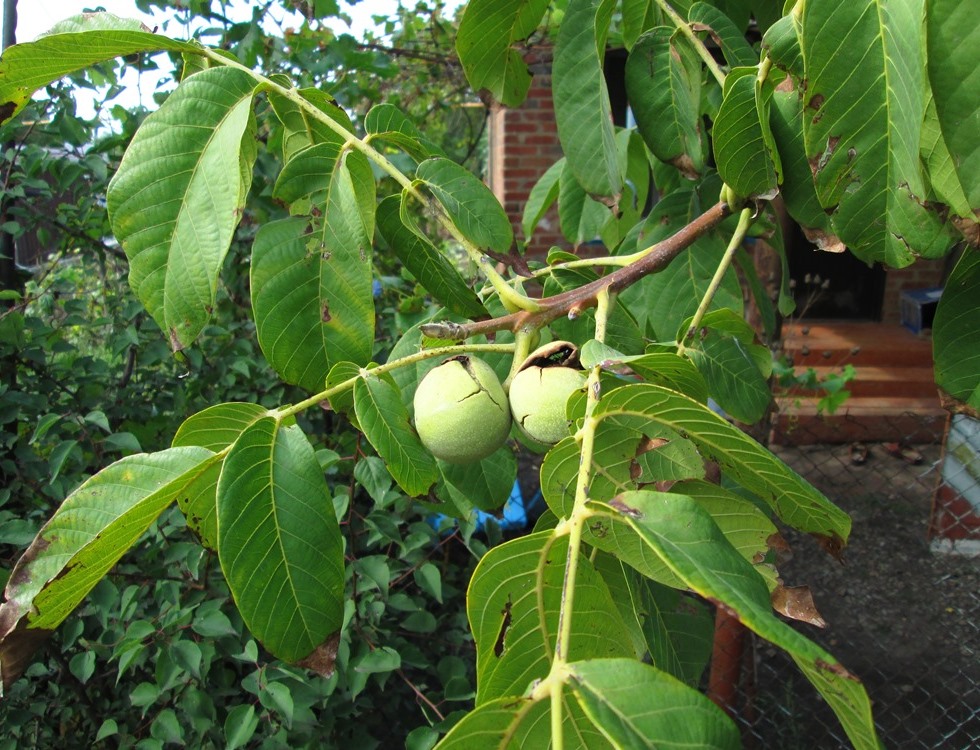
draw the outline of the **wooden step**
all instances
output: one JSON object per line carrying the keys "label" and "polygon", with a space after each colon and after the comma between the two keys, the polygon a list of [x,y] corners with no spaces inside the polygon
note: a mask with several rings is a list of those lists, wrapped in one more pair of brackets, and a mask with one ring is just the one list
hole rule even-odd
{"label": "wooden step", "polygon": [[[856,376],[843,387],[851,393],[852,399],[865,396],[879,397],[936,398],[938,403],[937,387],[934,381],[934,369],[930,366],[869,366],[862,364],[855,365]],[[777,394],[803,396],[821,396],[820,390],[808,389],[802,386],[797,385],[784,389],[778,389]],[[841,373],[841,367],[812,367],[820,381]]]}
{"label": "wooden step", "polygon": [[818,443],[879,442],[904,442],[912,444],[929,444],[942,442],[947,413],[939,404],[938,396],[926,397],[905,397],[869,396],[849,398],[834,414],[820,414],[816,398],[797,397],[789,395],[777,397],[778,413],[774,419],[771,440],[774,445],[802,445]]}
{"label": "wooden step", "polygon": [[841,366],[845,364],[872,366],[932,366],[932,343],[930,338],[915,334],[901,326],[876,323],[793,323],[783,326],[783,346],[785,352],[795,366]]}

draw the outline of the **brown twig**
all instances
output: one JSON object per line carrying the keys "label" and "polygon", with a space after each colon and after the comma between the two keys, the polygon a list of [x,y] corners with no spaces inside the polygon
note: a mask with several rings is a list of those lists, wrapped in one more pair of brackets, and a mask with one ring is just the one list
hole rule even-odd
{"label": "brown twig", "polygon": [[732,213],[728,202],[720,201],[673,235],[654,246],[649,253],[632,263],[578,288],[539,300],[539,309],[532,312],[522,311],[487,320],[461,324],[445,321],[426,324],[421,327],[422,333],[432,338],[462,340],[473,336],[505,330],[517,331],[540,328],[565,315],[574,318],[584,310],[595,306],[601,291],[615,293],[627,288],[649,274],[662,270],[681,252],[720,223]]}

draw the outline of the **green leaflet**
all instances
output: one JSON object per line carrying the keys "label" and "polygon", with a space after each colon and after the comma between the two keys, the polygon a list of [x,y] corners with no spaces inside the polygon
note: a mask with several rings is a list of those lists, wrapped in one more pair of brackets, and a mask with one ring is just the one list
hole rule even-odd
{"label": "green leaflet", "polygon": [[[477,649],[477,707],[499,697],[521,695],[532,681],[546,676],[554,650],[568,547],[568,537],[553,539],[552,532],[542,532],[513,540],[491,549],[480,562],[471,580],[467,600],[467,613]],[[575,616],[569,643],[570,658],[581,659],[603,656],[630,656],[632,651],[628,632],[603,580],[583,556],[579,561],[575,601]]]}
{"label": "green leaflet", "polygon": [[976,415],[980,410],[980,349],[977,345],[978,339],[978,320],[980,316],[980,252],[975,249],[967,249],[957,264],[947,283],[938,307],[933,325],[933,344],[937,385],[951,397],[967,407],[967,412]]}
{"label": "green leaflet", "polygon": [[639,131],[644,141],[657,158],[674,165],[687,177],[695,177],[704,170],[704,157],[699,112],[701,93],[701,63],[687,39],[669,27],[657,27],[643,34],[631,51],[626,64],[625,84]]}
{"label": "green leaflet", "polygon": [[[660,750],[684,750],[695,747],[707,750],[736,750],[742,746],[738,728],[725,713],[702,693],[654,667],[632,659],[595,659],[570,664],[570,687],[589,718],[617,748]],[[656,695],[656,710],[650,710],[650,697]]]}
{"label": "green leaflet", "polygon": [[564,170],[565,160],[561,158],[548,168],[532,188],[525,203],[521,225],[525,242],[529,242],[536,228],[546,214],[558,199],[559,195],[559,179]]}
{"label": "green leaflet", "polygon": [[[266,93],[276,115],[281,122],[284,130],[282,141],[283,161],[288,163],[297,153],[310,146],[327,142],[336,142],[339,138],[336,132],[327,124],[316,118],[305,108],[275,90],[268,90]],[[336,122],[347,131],[353,131],[353,126],[345,112],[327,95],[315,89],[304,89],[298,92],[325,115]]]}
{"label": "green leaflet", "polygon": [[18,561],[9,578],[0,610],[0,669],[4,687],[8,687],[26,668],[33,652],[69,614],[165,509],[207,468],[214,453],[204,448],[181,447],[150,454],[128,456],[104,469],[72,492],[38,534],[33,543]]}
{"label": "green leaflet", "polygon": [[500,204],[486,185],[465,168],[443,157],[434,157],[419,164],[416,174],[417,180],[427,185],[445,209],[463,235],[478,247],[491,249],[504,253],[509,252],[513,239],[513,230],[509,219]]}
{"label": "green leaflet", "polygon": [[125,19],[103,12],[82,14],[62,21],[34,42],[17,44],[4,51],[0,66],[0,123],[5,122],[21,111],[35,91],[70,73],[113,58],[140,52],[164,50],[173,52],[200,53],[202,47],[195,41],[180,41],[152,33],[146,26],[134,19]]}
{"label": "green leaflet", "polygon": [[862,684],[821,648],[774,615],[771,609],[767,587],[749,562],[736,552],[723,536],[711,516],[694,501],[681,495],[641,491],[620,495],[610,507],[630,524],[644,540],[692,590],[704,597],[722,602],[732,609],[747,627],[788,652],[833,708],[853,744],[860,750],[876,750],[880,747],[871,715],[870,701]]}
{"label": "green leaflet", "polygon": [[254,122],[250,113],[256,80],[249,73],[231,68],[213,68],[187,78],[154,114],[149,115],[135,135],[108,189],[107,206],[112,228],[130,260],[130,283],[142,303],[165,332],[174,351],[190,344],[208,322],[215,299],[217,278],[242,212],[254,155]]}
{"label": "green leaflet", "polygon": [[273,655],[293,663],[309,655],[342,626],[344,571],[343,542],[327,486],[311,445],[298,426],[284,427],[275,417],[263,417],[246,428],[227,455],[217,489],[218,523],[218,552],[221,566],[245,625]]}
{"label": "green leaflet", "polygon": [[422,444],[410,423],[408,411],[403,403],[399,390],[389,382],[367,373],[354,384],[354,406],[358,422],[365,435],[381,456],[396,482],[410,496],[414,497],[427,494],[429,488],[439,480],[439,471],[434,458]]}
{"label": "green leaflet", "polygon": [[494,453],[480,461],[470,464],[451,464],[439,461],[439,467],[445,480],[451,487],[452,494],[458,493],[468,504],[485,511],[495,511],[502,507],[510,497],[517,475],[517,461],[511,449],[506,445]]}
{"label": "green leaflet", "polygon": [[449,259],[426,239],[421,237],[402,223],[400,212],[401,201],[399,196],[390,196],[381,201],[377,209],[377,226],[381,235],[406,269],[441,303],[450,311],[456,314],[476,318],[483,317],[488,314],[481,301]]}
{"label": "green leaflet", "polygon": [[980,86],[980,30],[976,21],[976,7],[968,0],[929,0],[926,20],[927,70],[941,130],[970,208],[975,212],[980,210],[980,140],[977,136],[977,91]]}
{"label": "green leaflet", "polygon": [[272,222],[261,227],[254,240],[251,272],[252,304],[260,346],[269,362],[284,379],[313,392],[320,391],[331,366],[342,359],[365,365],[372,355],[375,319],[372,291],[371,257],[374,220],[374,180],[364,156],[339,150],[334,143],[324,143],[300,152],[281,173],[277,188],[287,201],[308,198],[321,207],[322,218],[311,221],[299,217]]}
{"label": "green leaflet", "polygon": [[772,137],[769,131],[769,100],[772,95],[772,86],[756,82],[756,68],[735,68],[725,77],[724,98],[713,127],[713,143],[719,175],[739,196],[770,196],[777,187],[780,166],[776,160],[778,156],[770,147]]}
{"label": "green leaflet", "polygon": [[533,33],[549,5],[548,0],[472,0],[466,4],[456,39],[456,50],[468,81],[474,90],[487,90],[497,100],[508,106],[518,106],[524,99],[531,84],[531,75],[515,43],[525,39]]}
{"label": "green leaflet", "polygon": [[612,0],[570,0],[556,40],[553,68],[553,94],[559,137],[569,168],[588,194],[618,199],[622,186],[608,92],[602,66],[609,23],[615,4]]}
{"label": "green leaflet", "polygon": [[704,26],[722,50],[729,68],[744,66],[755,66],[758,62],[758,56],[746,40],[743,29],[739,29],[731,19],[721,10],[705,2],[696,2],[691,7],[688,13],[688,21],[693,24],[697,24],[699,29]]}
{"label": "green leaflet", "polygon": [[940,218],[924,204],[926,192],[918,156],[925,101],[925,77],[920,33],[924,0],[875,1],[863,3],[805,3],[800,37],[805,75],[803,126],[807,157],[813,170],[819,203],[830,212],[835,233],[860,258],[902,268],[919,256],[938,257],[951,246]]}

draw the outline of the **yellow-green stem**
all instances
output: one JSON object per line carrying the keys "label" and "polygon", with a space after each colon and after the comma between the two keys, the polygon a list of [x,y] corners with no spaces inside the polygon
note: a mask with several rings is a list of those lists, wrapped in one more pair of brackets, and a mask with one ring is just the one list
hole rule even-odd
{"label": "yellow-green stem", "polygon": [[724,256],[716,269],[707,289],[693,318],[690,326],[683,340],[678,343],[678,354],[683,354],[685,348],[685,342],[691,338],[700,326],[720,285],[733,260],[735,253],[741,245],[754,218],[754,210],[751,206],[741,211],[736,229],[727,248]]}
{"label": "yellow-green stem", "polygon": [[441,204],[431,200],[416,187],[413,182],[383,155],[364,140],[359,138],[309,102],[295,89],[283,86],[239,63],[221,55],[205,47],[202,53],[216,63],[248,72],[266,88],[274,91],[304,109],[311,116],[326,125],[343,138],[345,142],[362,153],[399,184],[408,193],[437,216],[439,222],[464,249],[467,254],[479,267],[500,297],[508,305],[517,309],[535,311],[538,307],[535,301],[514,289],[496,269],[492,260],[460,232]]}
{"label": "yellow-green stem", "polygon": [[658,5],[683,35],[687,37],[718,83],[723,87],[726,76],[707,48],[691,27],[666,0],[656,0]]}
{"label": "yellow-green stem", "polygon": [[[511,353],[515,348],[515,344],[470,344],[438,347],[421,351],[378,366],[367,371],[373,375],[378,375],[431,358],[443,356],[450,356],[466,352]],[[292,416],[328,400],[333,396],[353,387],[361,375],[357,375],[347,379],[298,403],[278,409],[275,413],[281,418]]]}
{"label": "yellow-green stem", "polygon": [[[592,416],[600,397],[600,366],[591,368],[587,382],[586,416],[579,434],[581,440],[579,465],[573,509],[569,521],[569,538],[554,658],[549,677],[554,684],[550,697],[551,705],[552,749],[563,750],[562,704],[564,679],[572,630],[577,573],[582,544],[584,525],[592,513],[587,507],[589,488],[591,483],[595,433],[599,422]],[[607,323],[614,297],[607,288],[598,292],[595,319],[595,338],[600,342],[605,340]]]}

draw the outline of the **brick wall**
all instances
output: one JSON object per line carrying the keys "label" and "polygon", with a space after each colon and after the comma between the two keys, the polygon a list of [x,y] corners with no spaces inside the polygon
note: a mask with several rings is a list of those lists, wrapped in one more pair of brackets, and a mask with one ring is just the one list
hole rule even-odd
{"label": "brick wall", "polygon": [[911,266],[901,269],[888,269],[886,273],[886,279],[881,318],[882,322],[892,324],[900,323],[900,296],[902,291],[908,289],[920,289],[941,286],[944,274],[945,260],[919,260]]}
{"label": "brick wall", "polygon": [[[509,108],[494,103],[490,117],[490,186],[512,220],[516,237],[523,238],[521,221],[528,196],[535,183],[563,154],[558,138],[551,92],[550,57],[545,53],[538,53],[537,58],[530,61],[529,66],[534,76],[527,98],[520,107]],[[568,246],[560,231],[557,212],[553,207],[539,225],[528,248],[529,252],[545,252],[553,245]]]}

